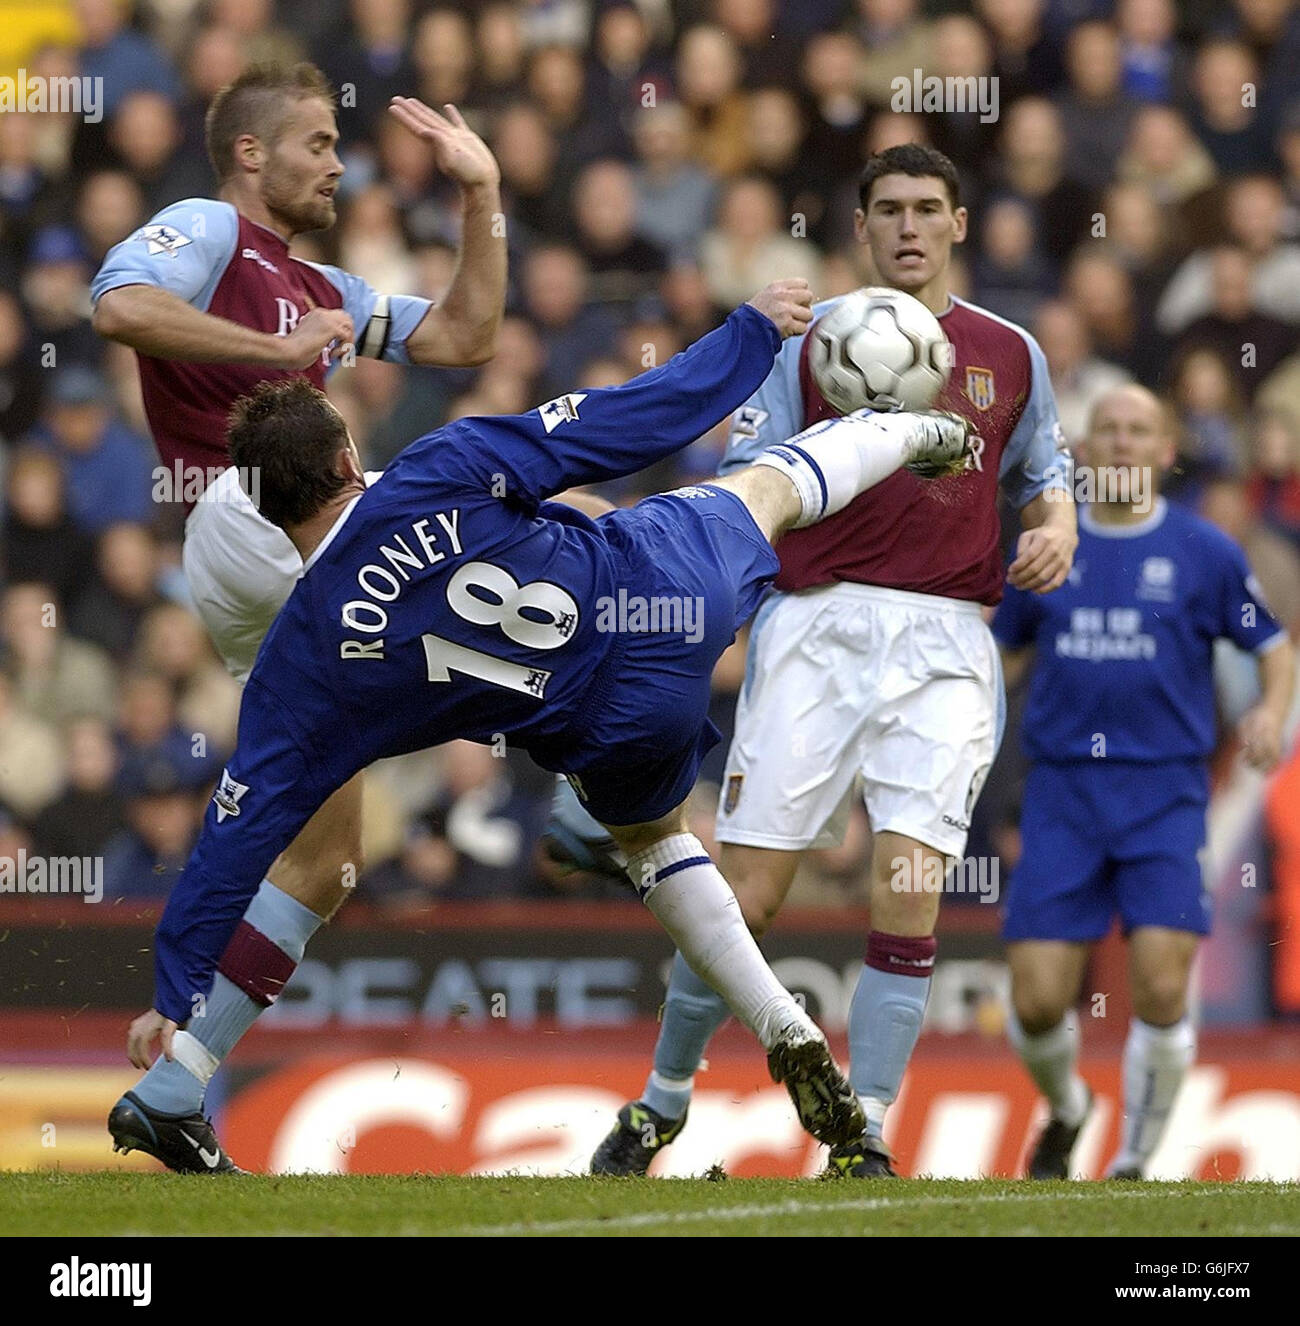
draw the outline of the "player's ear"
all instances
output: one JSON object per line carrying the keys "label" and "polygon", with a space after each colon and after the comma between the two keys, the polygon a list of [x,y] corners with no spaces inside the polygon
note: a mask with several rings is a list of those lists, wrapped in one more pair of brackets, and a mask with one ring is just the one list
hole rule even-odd
{"label": "player's ear", "polygon": [[954,213],[953,243],[963,243],[967,237],[968,213],[966,207],[958,207]]}
{"label": "player's ear", "polygon": [[862,207],[857,207],[854,211],[854,231],[856,241],[860,244],[864,244],[867,242],[866,231],[866,214]]}
{"label": "player's ear", "polygon": [[349,435],[346,445],[341,448],[337,454],[335,467],[336,473],[348,481],[365,484],[365,472],[355,445]]}
{"label": "player's ear", "polygon": [[265,158],[265,153],[261,140],[252,134],[242,134],[237,137],[233,146],[233,154],[235,162],[240,169],[250,173],[261,169]]}

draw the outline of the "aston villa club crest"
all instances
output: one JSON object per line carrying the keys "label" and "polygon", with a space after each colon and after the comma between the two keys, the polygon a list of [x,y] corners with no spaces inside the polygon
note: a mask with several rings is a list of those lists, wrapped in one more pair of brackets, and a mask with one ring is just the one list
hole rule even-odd
{"label": "aston villa club crest", "polygon": [[733,774],[728,777],[723,804],[724,813],[729,815],[734,812],[738,804],[744,779],[744,774]]}
{"label": "aston villa club crest", "polygon": [[986,411],[991,408],[996,399],[994,377],[992,370],[974,367],[968,367],[966,371],[965,394],[975,408],[982,411]]}

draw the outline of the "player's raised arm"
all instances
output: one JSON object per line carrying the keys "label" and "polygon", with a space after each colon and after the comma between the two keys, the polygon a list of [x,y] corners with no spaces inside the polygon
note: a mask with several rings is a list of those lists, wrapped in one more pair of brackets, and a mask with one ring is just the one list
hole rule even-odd
{"label": "player's raised arm", "polygon": [[634,473],[691,443],[747,400],[769,372],[782,338],[804,328],[811,318],[811,293],[804,281],[781,281],[767,287],[715,329],[664,364],[616,387],[569,393],[522,415],[471,419],[454,426],[475,434],[475,462],[482,478],[500,474],[510,495],[537,502],[565,489]]}
{"label": "player's raised arm", "polygon": [[492,358],[503,313],[507,276],[507,249],[499,189],[500,170],[488,146],[470,129],[455,106],[445,105],[444,116],[415,98],[394,97],[389,112],[418,137],[431,145],[437,166],[460,185],[463,206],[461,244],[455,276],[442,301],[430,307],[404,344],[411,363],[473,366]]}

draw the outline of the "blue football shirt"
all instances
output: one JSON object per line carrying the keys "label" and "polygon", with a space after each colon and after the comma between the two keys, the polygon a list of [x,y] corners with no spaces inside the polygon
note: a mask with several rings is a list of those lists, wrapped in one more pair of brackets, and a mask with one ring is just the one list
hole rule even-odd
{"label": "blue football shirt", "polygon": [[618,387],[570,393],[523,415],[460,420],[413,442],[366,492],[355,498],[305,564],[301,579],[265,638],[242,698],[237,747],[210,805],[197,848],[171,895],[158,931],[155,954],[157,1011],[179,1022],[192,1015],[194,995],[207,993],[217,961],[266,870],[331,793],[374,760],[462,738],[486,743],[501,734],[549,768],[561,769],[566,748],[593,735],[581,729],[581,704],[612,642],[599,625],[598,603],[616,593],[614,554],[597,522],[547,498],[568,488],[634,473],[690,443],[741,404],[768,375],[781,339],[773,322],[746,304],[715,330],[664,365]]}
{"label": "blue football shirt", "polygon": [[1206,759],[1215,743],[1214,640],[1224,636],[1246,651],[1261,652],[1283,639],[1285,634],[1267,607],[1240,547],[1208,521],[1160,497],[1144,521],[1116,527],[1095,522],[1086,506],[1079,510],[1079,544],[1067,582],[1047,596],[1008,587],[991,625],[995,638],[1008,649],[1036,646],[1036,657],[1022,729],[1022,744],[1032,760],[1064,763],[1098,758],[1144,762]]}

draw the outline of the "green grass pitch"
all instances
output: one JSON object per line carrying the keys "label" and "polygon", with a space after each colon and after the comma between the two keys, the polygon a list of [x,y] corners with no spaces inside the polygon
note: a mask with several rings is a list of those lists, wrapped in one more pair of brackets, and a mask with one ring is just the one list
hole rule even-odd
{"label": "green grass pitch", "polygon": [[153,1174],[0,1173],[0,1235],[227,1234],[567,1236],[722,1235],[1246,1235],[1300,1236],[1300,1184],[1239,1183],[1035,1183],[1000,1180],[933,1180],[819,1181],[732,1179],[723,1181],[431,1176],[231,1176],[223,1178]]}

